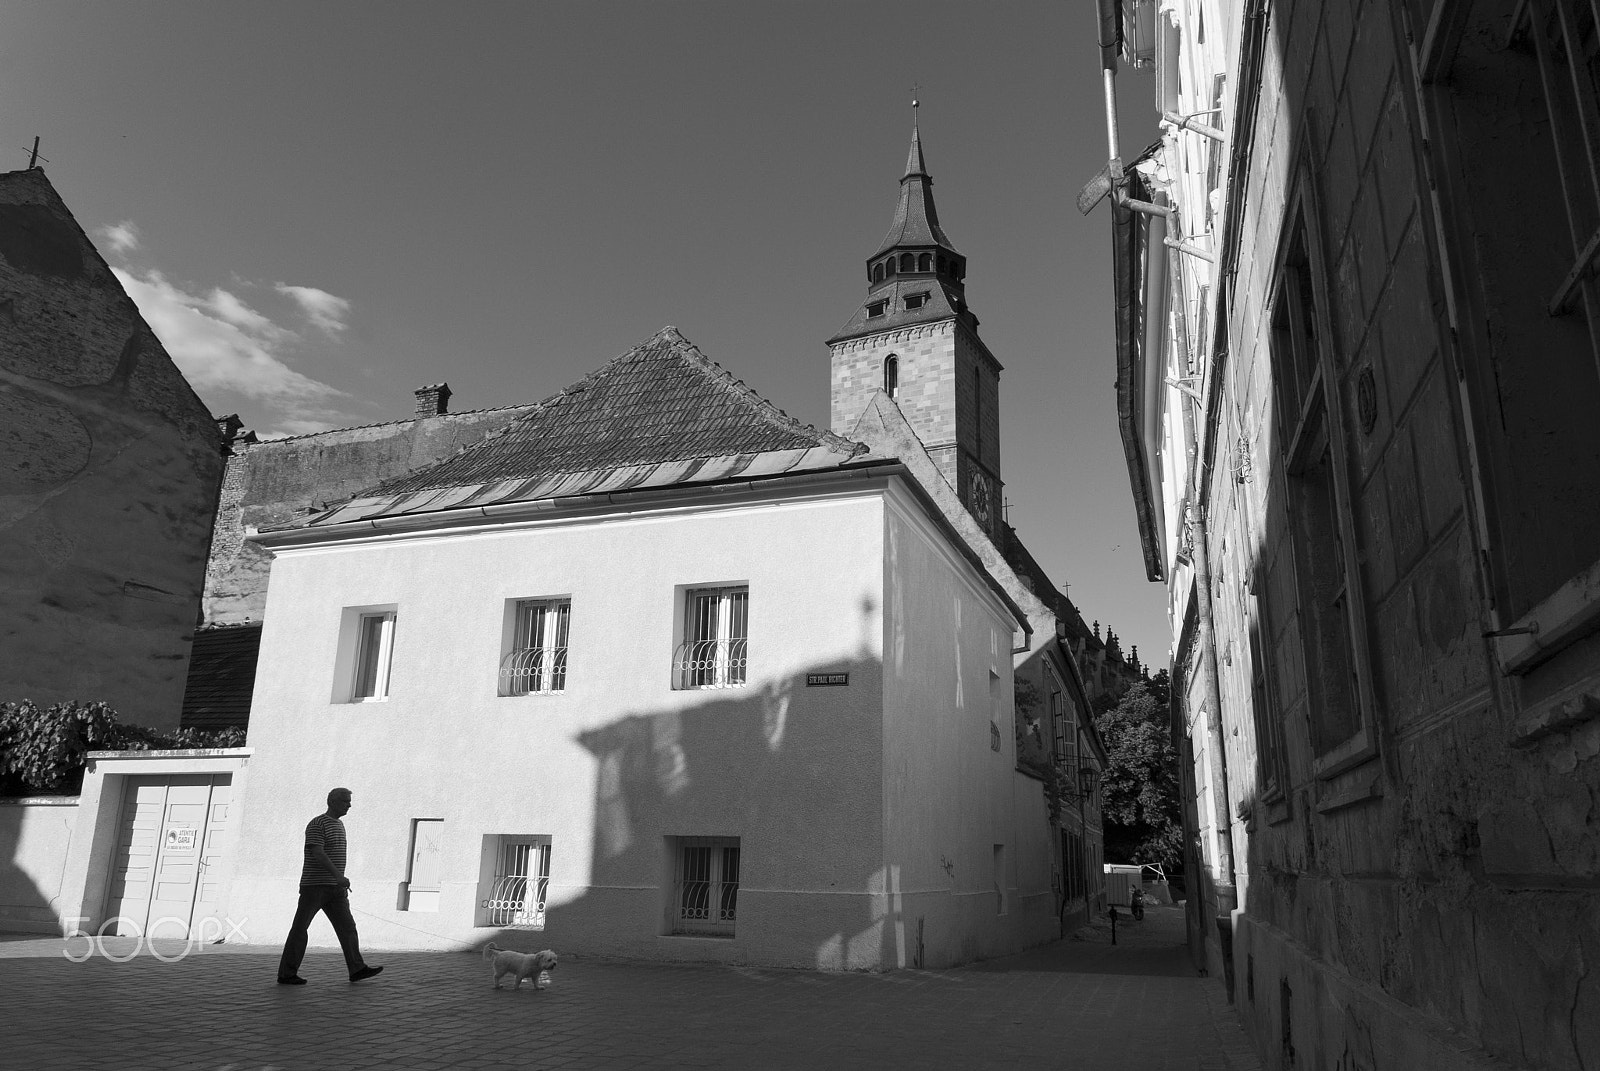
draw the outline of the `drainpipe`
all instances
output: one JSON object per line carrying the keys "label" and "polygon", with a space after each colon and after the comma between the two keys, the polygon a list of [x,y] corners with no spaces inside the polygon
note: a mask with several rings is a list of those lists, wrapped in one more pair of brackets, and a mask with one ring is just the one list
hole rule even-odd
{"label": "drainpipe", "polygon": [[1206,526],[1203,509],[1191,502],[1187,507],[1186,518],[1193,540],[1192,560],[1196,593],[1202,684],[1207,709],[1206,732],[1209,759],[1212,806],[1218,829],[1219,852],[1218,867],[1229,890],[1236,884],[1231,835],[1231,817],[1228,801],[1228,775],[1220,706],[1220,688],[1211,600]]}
{"label": "drainpipe", "polygon": [[1231,1003],[1233,996],[1232,938],[1232,912],[1238,904],[1229,801],[1227,758],[1222,727],[1220,685],[1210,587],[1211,579],[1208,551],[1208,529],[1203,508],[1193,500],[1200,492],[1205,469],[1200,462],[1194,408],[1199,406],[1198,400],[1190,398],[1183,407],[1186,431],[1193,455],[1191,498],[1186,509],[1186,522],[1191,535],[1201,679],[1207,714],[1205,726],[1212,814],[1217,827],[1217,868],[1221,878],[1214,885],[1217,901],[1215,922],[1227,993]]}
{"label": "drainpipe", "polygon": [[1121,184],[1122,174],[1116,105],[1115,78],[1119,40],[1119,24],[1120,7],[1119,0],[1097,0],[1099,28],[1099,43],[1101,51],[1109,165],[1108,172],[1114,188]]}

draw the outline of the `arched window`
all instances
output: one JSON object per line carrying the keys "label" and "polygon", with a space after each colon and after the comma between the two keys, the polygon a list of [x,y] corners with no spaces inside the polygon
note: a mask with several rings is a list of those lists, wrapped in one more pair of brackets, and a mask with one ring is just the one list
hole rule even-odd
{"label": "arched window", "polygon": [[918,257],[918,271],[925,272],[932,270],[932,254],[924,253]]}
{"label": "arched window", "polygon": [[914,271],[914,259],[911,253],[905,253],[900,256],[899,268],[903,272],[907,272]]}
{"label": "arched window", "polygon": [[881,263],[873,266],[871,270],[871,281],[875,283],[883,281],[884,277],[884,268]]}
{"label": "arched window", "polygon": [[897,398],[898,380],[898,357],[891,353],[883,362],[883,390],[892,399]]}
{"label": "arched window", "polygon": [[896,272],[896,260],[892,256],[885,261],[884,267],[886,276],[893,276]]}

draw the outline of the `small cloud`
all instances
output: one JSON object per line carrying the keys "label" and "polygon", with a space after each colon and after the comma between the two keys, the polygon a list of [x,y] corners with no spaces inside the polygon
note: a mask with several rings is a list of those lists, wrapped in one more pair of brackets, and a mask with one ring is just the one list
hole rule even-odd
{"label": "small cloud", "polygon": [[138,273],[115,267],[113,271],[182,373],[203,396],[227,390],[269,404],[284,413],[283,428],[314,422],[337,427],[340,414],[332,405],[346,393],[294,370],[282,359],[281,346],[298,337],[218,287],[202,298],[169,282],[158,270]]}
{"label": "small cloud", "polygon": [[269,338],[292,339],[294,334],[272,322],[269,318],[253,309],[231,292],[214,287],[205,304],[219,318],[244,330],[254,332]]}
{"label": "small cloud", "polygon": [[103,227],[97,232],[109,246],[113,253],[121,255],[137,250],[140,244],[140,231],[133,222],[126,220],[114,225]]}
{"label": "small cloud", "polygon": [[275,290],[291,298],[297,303],[308,320],[315,326],[331,334],[336,334],[346,328],[345,318],[349,315],[350,301],[314,287],[290,285],[280,282],[275,284]]}

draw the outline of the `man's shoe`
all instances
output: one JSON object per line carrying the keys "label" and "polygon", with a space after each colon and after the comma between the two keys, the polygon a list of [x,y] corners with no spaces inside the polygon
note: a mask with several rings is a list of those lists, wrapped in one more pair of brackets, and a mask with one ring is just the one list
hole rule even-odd
{"label": "man's shoe", "polygon": [[306,979],[298,976],[286,976],[277,978],[277,983],[281,985],[303,985],[307,984]]}
{"label": "man's shoe", "polygon": [[385,969],[381,966],[366,966],[350,975],[350,981],[354,983],[376,976]]}

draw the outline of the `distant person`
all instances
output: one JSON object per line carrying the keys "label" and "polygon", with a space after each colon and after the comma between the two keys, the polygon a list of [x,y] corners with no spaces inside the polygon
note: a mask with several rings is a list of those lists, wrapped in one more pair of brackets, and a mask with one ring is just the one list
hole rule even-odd
{"label": "distant person", "polygon": [[305,833],[304,862],[299,888],[299,902],[278,968],[277,983],[283,985],[303,985],[307,982],[297,974],[307,946],[309,924],[320,910],[325,914],[337,935],[352,983],[376,976],[384,967],[366,965],[359,948],[357,929],[350,910],[348,893],[351,883],[344,875],[346,860],[346,838],[342,818],[352,807],[352,792],[346,788],[335,788],[328,793],[328,810],[309,821]]}

